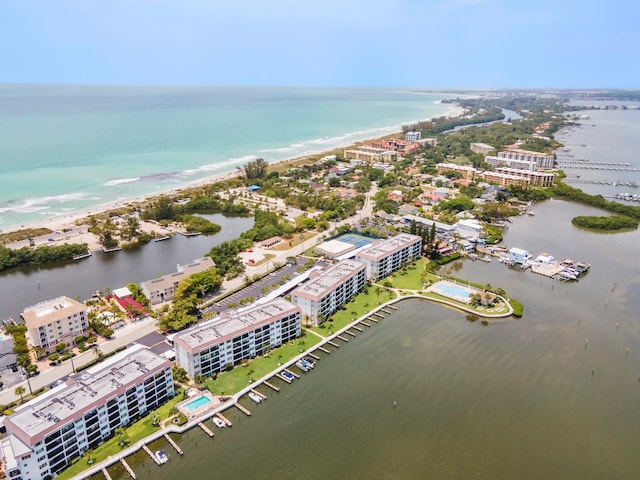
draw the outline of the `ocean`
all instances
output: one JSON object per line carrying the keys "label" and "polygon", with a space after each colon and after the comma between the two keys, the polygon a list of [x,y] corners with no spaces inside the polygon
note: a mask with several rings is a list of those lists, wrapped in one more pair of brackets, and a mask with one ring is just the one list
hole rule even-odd
{"label": "ocean", "polygon": [[394,88],[224,87],[196,86],[92,86],[58,85],[0,85],[0,229],[42,220],[53,216],[69,214],[97,206],[179,188],[213,175],[228,172],[259,156],[271,162],[327,150],[356,141],[399,131],[403,124],[456,112],[454,106],[439,101],[447,96]]}

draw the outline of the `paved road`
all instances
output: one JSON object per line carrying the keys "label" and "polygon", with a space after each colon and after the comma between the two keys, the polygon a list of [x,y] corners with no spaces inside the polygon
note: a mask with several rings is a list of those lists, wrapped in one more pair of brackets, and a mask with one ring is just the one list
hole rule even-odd
{"label": "paved road", "polygon": [[[112,340],[105,341],[99,344],[98,348],[105,354],[109,353],[121,347],[129,344],[149,333],[157,330],[157,321],[150,319],[126,326],[116,331]],[[58,366],[52,367],[36,376],[29,379],[32,390],[36,390],[41,387],[49,385],[73,372],[71,359]],[[0,392],[0,404],[7,404],[13,401],[19,400],[20,397],[14,393],[16,387],[23,386],[26,392],[29,392],[29,383],[25,380]],[[92,349],[73,357],[73,363],[76,367],[81,366],[95,359],[95,354]]]}

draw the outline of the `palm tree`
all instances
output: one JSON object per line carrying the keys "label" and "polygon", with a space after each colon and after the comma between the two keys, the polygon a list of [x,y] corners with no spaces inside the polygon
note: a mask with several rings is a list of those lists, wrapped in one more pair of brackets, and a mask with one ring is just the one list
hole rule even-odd
{"label": "palm tree", "polygon": [[21,405],[23,402],[23,395],[25,392],[26,391],[24,387],[22,386],[17,386],[14,391],[15,395],[19,395],[21,400]]}

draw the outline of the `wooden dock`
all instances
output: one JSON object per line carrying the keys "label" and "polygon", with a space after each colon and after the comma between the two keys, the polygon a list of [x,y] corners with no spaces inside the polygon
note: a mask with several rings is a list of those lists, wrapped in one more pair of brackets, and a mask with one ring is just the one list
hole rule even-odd
{"label": "wooden dock", "polygon": [[340,345],[332,341],[328,341],[327,343],[337,348],[341,347],[340,346]]}
{"label": "wooden dock", "polygon": [[358,336],[349,330],[346,330],[345,333],[346,333],[352,337],[355,337]]}
{"label": "wooden dock", "polygon": [[286,372],[291,374],[292,375],[296,378],[299,379],[300,377],[301,376],[296,373],[287,369],[283,370],[286,371]]}
{"label": "wooden dock", "polygon": [[308,353],[308,357],[309,356],[316,360],[320,360],[320,357],[312,353]]}
{"label": "wooden dock", "polygon": [[327,354],[330,354],[330,351],[327,349],[321,346],[319,347],[318,348],[318,349]]}
{"label": "wooden dock", "polygon": [[143,444],[142,447],[145,452],[152,458],[157,465],[160,465],[160,461],[158,459],[148,447],[146,444]]}
{"label": "wooden dock", "polygon": [[356,325],[353,325],[352,328],[360,332],[364,331],[363,330],[363,329]]}
{"label": "wooden dock", "polygon": [[183,455],[184,452],[182,450],[174,440],[170,437],[168,433],[164,433],[164,436],[173,448],[181,455]]}
{"label": "wooden dock", "polygon": [[198,422],[198,424],[206,434],[210,437],[214,437],[214,432],[209,429],[203,422]]}
{"label": "wooden dock", "polygon": [[274,385],[267,381],[264,381],[264,384],[268,387],[277,392],[281,391],[280,390],[280,388]]}
{"label": "wooden dock", "polygon": [[219,412],[215,414],[218,417],[222,420],[228,425],[226,426],[232,427],[233,425],[233,423],[221,413]]}
{"label": "wooden dock", "polygon": [[112,480],[112,479],[106,468],[106,467],[103,466],[101,469],[102,472],[106,480]]}
{"label": "wooden dock", "polygon": [[[369,319],[374,322],[377,323],[380,321],[372,316],[370,316]],[[380,317],[383,318],[385,317]]]}
{"label": "wooden dock", "polygon": [[124,458],[121,458],[120,460],[125,469],[132,479],[136,480],[136,476],[134,471],[133,470],[127,463]]}
{"label": "wooden dock", "polygon": [[289,384],[293,383],[292,382],[292,380],[288,378],[283,376],[279,373],[277,373],[276,376],[280,379]]}
{"label": "wooden dock", "polygon": [[376,316],[382,318],[384,318],[384,315],[379,314],[381,313],[375,312],[371,314],[369,318],[371,318],[373,320],[372,316]]}
{"label": "wooden dock", "polygon": [[248,416],[251,416],[251,412],[240,404],[238,403],[233,404],[242,412]]}
{"label": "wooden dock", "polygon": [[367,323],[364,321],[359,322],[363,325],[365,325],[365,326],[370,328],[371,326],[372,325]]}
{"label": "wooden dock", "polygon": [[397,307],[393,305],[388,305],[384,308],[389,308],[393,310],[397,310]]}
{"label": "wooden dock", "polygon": [[254,389],[251,389],[250,391],[255,394],[257,395],[264,400],[267,399],[267,396],[264,394]]}
{"label": "wooden dock", "polygon": [[345,337],[341,335],[337,335],[336,339],[337,338],[341,340],[346,343],[350,342],[348,341],[350,340]]}

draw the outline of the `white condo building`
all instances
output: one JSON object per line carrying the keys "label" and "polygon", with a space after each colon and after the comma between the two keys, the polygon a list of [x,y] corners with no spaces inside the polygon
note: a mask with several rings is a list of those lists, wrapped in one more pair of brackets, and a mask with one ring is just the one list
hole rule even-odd
{"label": "white condo building", "polygon": [[498,157],[513,160],[531,161],[536,163],[537,167],[541,169],[554,167],[554,156],[538,152],[516,149],[504,151],[498,153]]}
{"label": "white condo building", "polygon": [[214,373],[222,371],[229,365],[239,364],[242,360],[252,358],[296,338],[301,336],[301,312],[299,307],[282,298],[277,298],[267,303],[247,308],[223,312],[219,317],[179,333],[173,337],[177,365],[186,370],[190,378],[197,376],[209,376]]}
{"label": "white condo building", "polygon": [[421,132],[419,131],[408,131],[410,132],[406,132],[405,137],[406,141],[411,142],[416,142],[421,139]]}
{"label": "white condo building", "polygon": [[504,167],[521,170],[533,171],[537,171],[537,164],[535,161],[523,160],[510,159],[496,156],[486,156],[485,161],[490,167],[494,168],[500,167]]}
{"label": "white condo building", "polygon": [[366,283],[366,267],[363,263],[352,260],[343,260],[303,285],[295,289],[291,293],[292,302],[300,307],[305,322],[309,321],[315,325],[319,325],[345,303],[363,289]]}
{"label": "white condo building", "polygon": [[7,434],[0,440],[0,455],[3,460],[6,477],[12,480],[40,480],[53,477],[67,467],[72,460],[111,437],[117,427],[128,424],[174,396],[174,386],[170,361],[157,355],[142,345],[137,345],[122,352],[90,369],[72,376],[65,383],[17,408],[15,413],[4,419]]}
{"label": "white condo building", "polygon": [[413,260],[420,257],[422,252],[422,237],[409,234],[399,234],[356,254],[356,259],[365,264],[367,271],[367,276],[374,281],[387,276]]}
{"label": "white condo building", "polygon": [[24,310],[20,315],[24,319],[31,344],[47,350],[62,342],[73,344],[75,337],[83,334],[89,327],[86,311],[86,307],[83,303],[65,296],[61,296],[50,300],[41,302]]}

